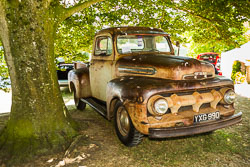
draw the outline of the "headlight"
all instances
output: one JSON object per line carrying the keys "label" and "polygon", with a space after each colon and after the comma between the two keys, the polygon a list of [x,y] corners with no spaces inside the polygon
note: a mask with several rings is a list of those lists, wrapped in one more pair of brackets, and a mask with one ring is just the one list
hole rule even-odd
{"label": "headlight", "polygon": [[166,113],[168,109],[168,104],[166,100],[164,99],[158,99],[160,100],[156,100],[154,104],[154,108],[155,112],[159,115],[162,115]]}
{"label": "headlight", "polygon": [[231,104],[235,101],[236,96],[234,91],[231,89],[229,89],[229,90],[225,92],[224,96],[224,100],[226,102],[224,103]]}

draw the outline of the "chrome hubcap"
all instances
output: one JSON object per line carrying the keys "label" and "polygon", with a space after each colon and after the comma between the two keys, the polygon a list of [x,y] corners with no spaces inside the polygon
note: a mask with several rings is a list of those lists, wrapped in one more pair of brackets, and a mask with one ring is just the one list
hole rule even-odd
{"label": "chrome hubcap", "polygon": [[129,116],[127,112],[123,106],[121,106],[118,108],[117,115],[117,125],[120,132],[123,136],[127,136],[129,132],[130,126],[129,120]]}

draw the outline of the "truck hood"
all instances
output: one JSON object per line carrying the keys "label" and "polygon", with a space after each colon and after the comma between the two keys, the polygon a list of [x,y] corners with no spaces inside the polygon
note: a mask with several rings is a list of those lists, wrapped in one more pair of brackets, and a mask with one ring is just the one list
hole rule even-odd
{"label": "truck hood", "polygon": [[215,77],[215,73],[213,65],[209,63],[195,59],[186,57],[175,56],[163,55],[135,55],[131,56],[125,56],[119,59],[116,64],[116,75],[119,76],[144,76],[160,78],[176,80],[182,80],[203,79]]}

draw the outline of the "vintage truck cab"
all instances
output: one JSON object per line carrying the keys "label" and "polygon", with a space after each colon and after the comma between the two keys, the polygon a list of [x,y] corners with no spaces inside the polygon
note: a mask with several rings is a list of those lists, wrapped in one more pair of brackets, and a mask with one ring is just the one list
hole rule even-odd
{"label": "vintage truck cab", "polygon": [[93,45],[93,51],[91,61],[87,64],[76,63],[74,70],[70,71],[68,77],[70,88],[74,93],[74,99],[77,108],[81,110],[88,104],[103,116],[109,120],[114,119],[114,123],[117,135],[121,142],[127,146],[133,146],[139,144],[144,135],[154,138],[161,138],[174,137],[197,134],[212,131],[232,125],[241,121],[241,113],[235,113],[234,104],[235,96],[233,82],[229,79],[219,76],[215,76],[213,65],[207,62],[185,57],[174,56],[174,50],[169,35],[160,29],[141,27],[117,27],[102,30],[96,34]]}

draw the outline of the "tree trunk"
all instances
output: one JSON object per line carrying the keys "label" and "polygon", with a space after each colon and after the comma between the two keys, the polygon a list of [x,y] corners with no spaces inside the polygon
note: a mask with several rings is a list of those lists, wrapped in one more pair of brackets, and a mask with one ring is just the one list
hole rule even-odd
{"label": "tree trunk", "polygon": [[54,37],[56,26],[55,14],[49,5],[43,1],[19,0],[13,0],[5,1],[1,0],[0,5],[0,35],[4,48],[6,61],[8,66],[11,80],[12,92],[12,104],[10,117],[6,127],[2,132],[0,139],[0,149],[4,150],[7,155],[13,156],[18,155],[19,157],[36,154],[41,154],[47,152],[65,148],[76,134],[76,132],[72,127],[72,122],[69,117],[59,89],[54,61]]}

